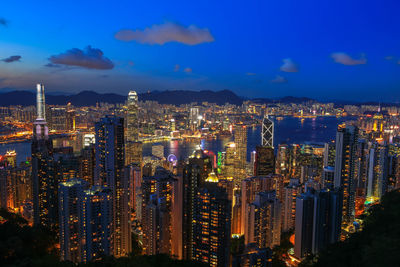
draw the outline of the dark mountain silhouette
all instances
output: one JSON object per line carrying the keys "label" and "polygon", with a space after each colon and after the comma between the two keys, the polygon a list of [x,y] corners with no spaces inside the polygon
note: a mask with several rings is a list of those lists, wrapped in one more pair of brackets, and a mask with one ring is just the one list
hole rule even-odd
{"label": "dark mountain silhouette", "polygon": [[[244,100],[251,100],[256,103],[265,104],[290,103],[318,102],[317,100],[306,97],[298,97],[288,96],[276,99],[268,98],[259,98],[249,99],[241,97],[229,90],[215,91],[206,90],[202,91],[177,90],[173,91],[152,91],[144,93],[138,93],[139,101],[155,101],[161,104],[171,104],[178,105],[196,102],[200,104],[203,102],[216,103],[220,105],[227,103],[238,105],[242,104]],[[120,104],[126,101],[127,95],[122,95],[111,93],[107,93],[103,94],[92,91],[83,91],[79,93],[66,95],[59,92],[51,92],[46,94],[46,103],[52,105],[65,105],[69,102],[75,106],[94,106],[98,103]],[[10,106],[14,105],[29,106],[36,104],[36,96],[34,91],[12,91],[4,88],[0,90],[0,106]],[[360,105],[364,104],[386,106],[393,105],[398,106],[398,103],[361,102],[343,101],[335,100],[337,101],[321,101],[324,102],[333,102],[338,108],[346,104]]]}
{"label": "dark mountain silhouette", "polygon": [[[146,93],[140,93],[138,96],[140,101],[155,101],[161,104],[173,104],[177,105],[195,102],[201,103],[202,102],[216,103],[221,105],[227,103],[238,105],[241,105],[243,101],[241,97],[228,90],[218,91],[182,91],[154,91]],[[91,91],[84,91],[77,94],[69,95],[46,94],[46,103],[52,105],[65,105],[69,102],[75,106],[94,106],[98,103],[102,102],[111,104],[124,103],[126,100],[127,96],[109,93],[102,94]],[[36,101],[36,96],[34,92],[30,91],[14,91],[8,92],[0,93],[0,106],[20,105],[24,106],[35,105]]]}

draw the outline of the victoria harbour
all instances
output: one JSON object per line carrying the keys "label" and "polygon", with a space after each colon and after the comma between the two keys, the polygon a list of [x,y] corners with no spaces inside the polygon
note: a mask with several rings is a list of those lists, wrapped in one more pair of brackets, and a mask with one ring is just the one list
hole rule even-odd
{"label": "victoria harbour", "polygon": [[[285,117],[279,120],[274,119],[275,125],[275,140],[276,144],[302,144],[307,143],[320,145],[335,139],[337,126],[342,123],[354,119],[354,117],[326,117],[305,118]],[[199,145],[204,149],[212,151],[216,153],[224,150],[225,145],[234,139],[230,136],[219,136],[214,139],[198,139],[198,141],[193,140],[189,141],[175,140],[159,142],[164,148],[164,155],[174,154],[178,159],[186,158],[192,154]],[[30,142],[22,142],[18,143],[4,144],[0,145],[0,154],[4,154],[10,150],[15,150],[17,154],[17,161],[20,162],[27,160],[31,155],[31,146]],[[260,144],[261,129],[260,125],[253,127],[249,127],[247,131],[248,140],[247,147],[247,159],[250,160],[250,153],[255,150],[256,146]],[[73,146],[76,138],[59,138],[59,146]],[[145,143],[143,146],[143,156],[151,156],[152,143]]]}

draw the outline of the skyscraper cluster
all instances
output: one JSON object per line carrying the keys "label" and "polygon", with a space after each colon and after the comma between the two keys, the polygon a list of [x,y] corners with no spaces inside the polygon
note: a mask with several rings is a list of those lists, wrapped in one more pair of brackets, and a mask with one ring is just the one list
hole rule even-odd
{"label": "skyscraper cluster", "polygon": [[[222,134],[234,134],[231,138],[222,144],[221,151],[212,151],[196,146],[187,158],[166,154],[168,147],[158,142],[163,130],[168,132],[173,147],[175,134],[187,131],[188,138],[197,138],[196,133],[207,138],[210,129],[203,127],[207,123],[201,107],[189,105],[184,115],[159,112],[165,123],[158,126],[152,139],[147,132],[152,125],[140,125],[140,113],[149,118],[151,113],[142,112],[137,93],[133,91],[129,92],[126,103],[112,114],[96,118],[93,131],[81,134],[79,152],[68,146],[57,146],[51,137],[52,131],[56,133],[58,127],[70,132],[75,129],[75,114],[71,107],[64,110],[72,117],[57,124],[60,110],[46,108],[44,86],[39,84],[37,88],[37,104],[31,145],[32,159],[20,165],[16,164],[15,153],[11,151],[0,157],[0,206],[20,210],[33,218],[33,223],[56,231],[59,235],[61,259],[77,263],[98,260],[106,256],[125,257],[132,252],[132,240],[139,240],[144,255],[166,254],[176,258],[201,262],[209,266],[270,266],[273,249],[281,244],[281,239],[290,233],[295,251],[286,251],[298,260],[319,253],[331,244],[345,239],[360,228],[359,215],[372,204],[378,202],[387,191],[400,187],[400,148],[385,138],[383,114],[377,114],[369,132],[356,123],[339,124],[335,140],[324,144],[276,144],[273,115],[258,116],[261,130],[255,150],[250,152],[248,139],[252,126],[236,119],[219,121]],[[150,143],[149,156],[143,157],[145,144]],[[50,132],[47,121],[50,116],[52,120]],[[34,208],[28,208],[31,200]]]}

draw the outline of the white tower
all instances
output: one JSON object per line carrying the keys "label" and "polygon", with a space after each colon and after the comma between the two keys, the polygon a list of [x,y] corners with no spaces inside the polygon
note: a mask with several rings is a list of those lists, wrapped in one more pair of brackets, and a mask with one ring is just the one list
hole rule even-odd
{"label": "white tower", "polygon": [[265,115],[263,119],[262,126],[262,131],[261,136],[262,142],[262,146],[272,147],[273,149],[274,145],[274,122],[271,120],[270,120],[268,115]]}
{"label": "white tower", "polygon": [[44,85],[42,84],[37,84],[37,119],[40,119],[44,120],[46,119],[45,114],[45,102]]}
{"label": "white tower", "polygon": [[45,116],[45,102],[44,85],[42,84],[37,84],[37,93],[36,97],[37,103],[37,117],[34,123],[34,128],[33,130],[34,138],[38,140],[41,139],[48,139],[48,129]]}

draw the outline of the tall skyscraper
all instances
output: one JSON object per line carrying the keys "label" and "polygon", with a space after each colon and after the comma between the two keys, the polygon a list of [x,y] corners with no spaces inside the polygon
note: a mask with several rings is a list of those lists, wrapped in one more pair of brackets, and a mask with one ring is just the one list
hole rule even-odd
{"label": "tall skyscraper", "polygon": [[81,249],[82,237],[80,233],[81,221],[80,213],[82,212],[83,208],[82,202],[83,198],[83,193],[88,184],[83,180],[75,178],[59,184],[59,204],[60,248],[61,260],[77,263],[83,261],[81,253]]}
{"label": "tall skyscraper", "polygon": [[247,210],[246,215],[245,244],[256,243],[259,248],[273,247],[280,244],[281,226],[281,203],[276,197],[276,191],[266,191],[256,194],[254,202],[249,205]]}
{"label": "tall skyscraper", "polygon": [[138,134],[139,130],[138,115],[138,96],[136,92],[134,91],[130,91],[128,95],[127,103],[126,124],[126,139],[127,143],[131,142],[135,142],[138,141],[139,136]]}
{"label": "tall skyscraper", "polygon": [[80,211],[80,228],[81,250],[81,261],[86,262],[108,256],[113,254],[113,235],[115,234],[113,231],[113,206],[112,193],[110,189],[100,186],[94,186],[89,189],[84,191],[83,197],[81,201],[83,207]]}
{"label": "tall skyscraper", "polygon": [[125,162],[124,153],[124,119],[111,116],[107,116],[95,124],[96,137],[95,158],[96,158],[95,177],[95,184],[100,185],[110,188],[112,193],[113,205],[113,250],[113,255],[116,257],[125,256],[129,254],[131,250],[131,235],[130,216],[129,193],[129,177],[125,177],[124,172],[124,166]]}
{"label": "tall skyscraper", "polygon": [[234,140],[236,147],[236,153],[235,170],[236,174],[234,178],[236,178],[239,185],[240,181],[240,180],[246,177],[247,155],[247,129],[245,125],[239,124],[240,125],[235,125],[234,134]]}
{"label": "tall skyscraper", "polygon": [[312,253],[313,224],[314,204],[314,200],[313,196],[309,191],[297,197],[296,202],[295,232],[295,238],[294,253],[297,258],[301,259],[308,255]]}
{"label": "tall skyscraper", "polygon": [[95,148],[94,144],[90,144],[92,145],[86,146],[81,150],[81,153],[79,163],[79,177],[84,180],[88,182],[91,186],[92,185],[94,184],[94,180],[95,160]]}
{"label": "tall skyscraper", "polygon": [[137,163],[142,164],[142,144],[139,140],[139,132],[138,109],[138,94],[134,91],[130,91],[128,95],[127,104],[126,102],[127,107],[126,116],[126,129],[125,152],[125,164],[128,165],[133,163]]}
{"label": "tall skyscraper", "polygon": [[236,144],[234,142],[230,142],[225,145],[225,151],[224,155],[225,155],[223,163],[224,176],[227,177],[232,178],[236,177],[235,166],[237,158],[236,154],[237,154],[236,148]]}
{"label": "tall skyscraper", "polygon": [[385,194],[387,190],[388,178],[388,149],[386,145],[382,144],[374,143],[371,148],[369,154],[368,174],[367,191],[366,195],[369,201],[373,202],[381,199],[381,197]]}
{"label": "tall skyscraper", "polygon": [[172,217],[174,193],[174,186],[177,186],[177,181],[171,172],[159,167],[156,170],[154,177],[144,177],[142,185],[143,195],[143,213],[142,211],[143,241],[144,253],[148,255],[163,254],[171,255],[173,239],[172,230]]}
{"label": "tall skyscraper", "polygon": [[37,118],[33,124],[33,137],[31,149],[32,153],[32,171],[33,193],[34,224],[52,227],[58,224],[57,186],[57,182],[55,178],[52,142],[49,137],[47,124],[45,118],[45,103],[44,86],[41,84],[37,84]]}
{"label": "tall skyscraper", "polygon": [[316,254],[323,250],[330,244],[338,242],[340,237],[341,231],[341,227],[342,197],[340,191],[332,191],[322,190],[314,193],[314,205],[313,222],[312,245],[312,253]]}
{"label": "tall skyscraper", "polygon": [[296,202],[295,236],[295,246],[294,251],[297,258],[301,259],[311,254],[316,254],[327,247],[328,245],[339,241],[341,231],[342,191],[333,191],[321,190],[319,191],[309,190],[297,197]]}
{"label": "tall skyscraper", "polygon": [[214,174],[207,178],[201,187],[197,189],[194,200],[193,225],[193,241],[192,250],[193,260],[205,263],[211,266],[222,267],[229,266],[229,253],[231,233],[230,229],[231,225],[231,203],[224,188],[218,186],[218,179]]}
{"label": "tall skyscraper", "polygon": [[192,259],[194,233],[193,230],[195,196],[198,188],[204,183],[212,169],[212,163],[209,157],[201,150],[197,150],[189,159],[189,162],[184,166],[183,171],[183,193],[182,226],[182,235],[183,257],[188,260]]}
{"label": "tall skyscraper", "polygon": [[265,115],[263,119],[262,126],[261,141],[261,145],[267,147],[274,147],[274,122],[270,119],[268,115]]}
{"label": "tall skyscraper", "polygon": [[261,146],[257,146],[256,148],[255,171],[254,175],[256,176],[260,176],[267,175],[275,173],[275,160],[274,149],[271,147]]}
{"label": "tall skyscraper", "polygon": [[343,190],[343,211],[342,228],[344,229],[352,225],[355,217],[355,174],[357,158],[358,127],[351,125],[344,127],[339,126],[336,137],[336,152],[334,184],[334,188]]}
{"label": "tall skyscraper", "polygon": [[296,199],[298,195],[300,195],[301,191],[301,187],[299,183],[299,179],[290,179],[289,185],[287,185],[284,189],[284,199],[283,218],[283,222],[282,227],[283,225],[283,231],[289,231],[290,229],[294,229],[295,225],[296,207]]}
{"label": "tall skyscraper", "polygon": [[325,167],[334,167],[335,165],[336,151],[335,144],[334,142],[324,143],[323,165]]}

